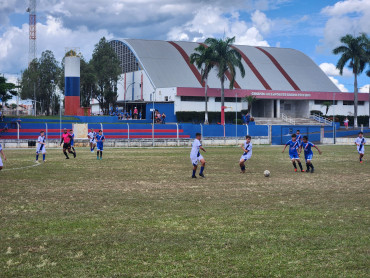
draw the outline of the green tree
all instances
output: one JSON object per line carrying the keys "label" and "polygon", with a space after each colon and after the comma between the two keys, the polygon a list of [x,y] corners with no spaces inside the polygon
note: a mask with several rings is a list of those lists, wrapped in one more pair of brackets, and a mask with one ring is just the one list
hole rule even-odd
{"label": "green tree", "polygon": [[242,100],[248,103],[248,111],[251,115],[252,104],[257,101],[256,97],[254,96],[247,96]]}
{"label": "green tree", "polygon": [[6,105],[6,104],[8,100],[12,99],[12,97],[17,95],[17,92],[15,91],[16,87],[16,85],[12,83],[8,83],[6,78],[4,76],[0,76],[0,103],[1,101],[3,105],[1,106]]}
{"label": "green tree", "polygon": [[358,84],[357,77],[362,73],[365,68],[367,62],[368,40],[369,40],[366,34],[362,33],[359,37],[355,37],[349,34],[341,38],[342,46],[336,47],[333,51],[333,55],[342,54],[336,66],[342,76],[343,70],[347,63],[349,68],[351,68],[354,75],[354,127],[358,127],[358,123],[357,119],[358,113]]}
{"label": "green tree", "polygon": [[98,101],[100,107],[104,114],[108,114],[109,110],[109,104],[115,106],[118,98],[117,89],[118,78],[121,73],[120,63],[118,59],[116,54],[106,39],[104,37],[100,39],[99,43],[95,45],[95,48],[93,52],[91,63],[96,75],[96,81],[97,87],[94,96]]}
{"label": "green tree", "polygon": [[209,124],[208,117],[208,99],[207,95],[208,83],[208,76],[213,67],[215,66],[214,61],[213,52],[214,54],[213,49],[202,44],[197,47],[198,48],[193,49],[197,52],[191,54],[190,57],[190,63],[195,64],[200,71],[201,69],[202,82],[205,82],[205,117],[204,124]]}
{"label": "green tree", "polygon": [[325,107],[326,111],[325,114],[327,117],[327,114],[329,110],[329,108],[334,104],[330,101],[325,101],[321,104],[321,106]]}
{"label": "green tree", "polygon": [[246,76],[245,75],[245,70],[243,65],[241,61],[241,54],[236,50],[231,47],[235,41],[235,37],[231,38],[221,39],[210,38],[206,38],[205,42],[213,51],[212,57],[213,63],[217,70],[217,76],[220,80],[221,84],[221,110],[224,105],[224,84],[226,77],[226,72],[230,71],[231,78],[230,82],[229,89],[233,89],[236,73],[236,68],[238,68],[242,77]]}
{"label": "green tree", "polygon": [[21,99],[30,99],[37,102],[36,106],[38,111],[44,113],[45,111],[47,115],[54,114],[58,112],[55,103],[59,98],[56,92],[56,87],[61,74],[61,69],[58,62],[56,60],[52,51],[48,50],[42,52],[40,59],[36,59],[30,63],[29,67],[22,73],[21,88]]}

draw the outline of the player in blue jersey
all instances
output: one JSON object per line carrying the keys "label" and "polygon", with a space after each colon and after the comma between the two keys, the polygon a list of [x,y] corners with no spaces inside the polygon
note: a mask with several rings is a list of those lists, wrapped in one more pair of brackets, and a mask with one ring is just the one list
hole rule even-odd
{"label": "player in blue jersey", "polygon": [[357,145],[357,150],[359,155],[359,159],[360,163],[363,163],[363,158],[365,150],[366,139],[363,136],[363,132],[359,132],[358,136],[355,140],[355,144]]}
{"label": "player in blue jersey", "polygon": [[308,141],[308,137],[307,136],[303,136],[302,143],[300,149],[301,151],[303,148],[306,164],[307,169],[306,171],[307,173],[310,172],[310,167],[311,169],[311,173],[315,172],[314,171],[314,167],[312,163],[313,154],[312,149],[312,147],[316,148],[321,156],[321,152],[322,153],[318,147],[312,143]]}
{"label": "player in blue jersey", "polygon": [[103,135],[102,130],[99,130],[99,132],[96,136],[95,139],[96,137],[97,147],[97,160],[99,160],[99,153],[100,155],[100,160],[102,160],[103,149],[103,145],[105,140],[105,136]]}
{"label": "player in blue jersey", "polygon": [[240,159],[239,164],[241,171],[241,173],[245,173],[245,162],[251,158],[252,154],[252,146],[253,148],[251,141],[251,136],[247,135],[246,137],[246,141],[241,146],[244,152]]}
{"label": "player in blue jersey", "polygon": [[200,133],[196,133],[196,139],[193,141],[192,145],[192,149],[190,154],[190,158],[193,166],[193,169],[192,178],[196,178],[196,174],[197,166],[200,161],[201,165],[201,169],[199,175],[200,176],[204,178],[205,177],[203,173],[205,166],[206,161],[205,160],[202,155],[201,155],[199,150],[206,152],[202,145],[200,141],[201,139],[201,135]]}
{"label": "player in blue jersey", "polygon": [[302,143],[302,135],[300,134],[300,130],[297,130],[296,133],[296,140],[298,143],[300,147]]}
{"label": "player in blue jersey", "polygon": [[1,158],[1,154],[3,158],[4,160],[5,161],[6,161],[6,157],[3,151],[1,143],[0,144],[0,170],[4,169],[3,168],[3,163]]}
{"label": "player in blue jersey", "polygon": [[71,138],[70,142],[71,148],[74,152],[76,155],[76,152],[74,146],[74,137],[75,137],[74,133],[72,129],[70,129],[69,132],[70,136],[71,134]]}
{"label": "player in blue jersey", "polygon": [[296,134],[292,134],[292,139],[290,140],[286,143],[282,152],[284,153],[285,150],[288,145],[289,145],[289,152],[290,158],[294,167],[295,171],[296,172],[297,172],[297,168],[296,163],[297,161],[301,171],[302,172],[304,172],[301,162],[300,162],[298,150],[299,150],[299,144],[297,140],[297,136]]}
{"label": "player in blue jersey", "polygon": [[44,131],[40,131],[40,136],[39,136],[37,141],[36,156],[36,163],[40,163],[38,162],[39,154],[42,153],[43,155],[43,162],[46,162],[46,139],[44,133]]}

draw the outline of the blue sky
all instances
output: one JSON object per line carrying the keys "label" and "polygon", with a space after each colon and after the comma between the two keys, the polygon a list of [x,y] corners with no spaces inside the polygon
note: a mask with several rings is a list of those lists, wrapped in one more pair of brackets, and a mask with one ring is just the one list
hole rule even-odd
{"label": "blue sky", "polygon": [[[303,52],[314,60],[343,91],[353,91],[353,77],[347,69],[344,73],[341,77],[334,67],[339,57],[331,54],[331,50],[340,44],[339,38],[348,33],[356,35],[362,32],[370,33],[370,0],[345,0],[341,1],[315,0],[306,1],[298,0],[231,0],[227,1],[219,0],[115,0],[111,1],[97,0],[63,0],[37,0],[38,39],[37,44],[38,56],[45,50],[52,50],[59,61],[63,57],[65,47],[79,47],[84,56],[89,59],[95,45],[102,36],[109,38],[130,38],[201,41],[208,37],[236,36],[237,43],[242,44],[293,48]],[[5,0],[0,3],[0,71],[12,81],[26,68],[28,59],[28,25],[27,0]],[[369,84],[370,80],[363,74],[359,79],[359,88]]]}

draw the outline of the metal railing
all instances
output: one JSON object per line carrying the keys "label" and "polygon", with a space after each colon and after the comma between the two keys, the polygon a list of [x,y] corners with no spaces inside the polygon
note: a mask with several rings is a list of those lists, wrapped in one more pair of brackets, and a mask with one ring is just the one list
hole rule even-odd
{"label": "metal railing", "polygon": [[309,118],[314,120],[320,123],[323,123],[325,125],[332,126],[333,124],[333,122],[329,119],[318,114],[311,114]]}
{"label": "metal railing", "polygon": [[295,125],[296,123],[294,118],[290,117],[283,113],[281,113],[281,119],[286,122],[290,124]]}

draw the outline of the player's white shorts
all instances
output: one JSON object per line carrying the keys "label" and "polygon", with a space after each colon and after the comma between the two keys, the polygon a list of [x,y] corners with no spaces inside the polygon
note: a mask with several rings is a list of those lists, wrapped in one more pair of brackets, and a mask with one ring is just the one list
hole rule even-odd
{"label": "player's white shorts", "polygon": [[243,161],[241,160],[245,161],[249,160],[252,156],[252,153],[248,153],[246,154],[244,156],[244,154],[241,156],[240,161]]}
{"label": "player's white shorts", "polygon": [[359,154],[364,154],[365,150],[364,146],[363,145],[360,151],[360,147],[358,145],[357,150]]}
{"label": "player's white shorts", "polygon": [[200,154],[199,156],[191,157],[190,158],[193,165],[193,166],[197,166],[200,161],[200,160],[204,159],[202,155]]}
{"label": "player's white shorts", "polygon": [[47,153],[46,152],[46,148],[44,144],[42,148],[40,151],[41,146],[39,147],[37,147],[36,152],[36,154],[39,154],[41,152],[43,154]]}
{"label": "player's white shorts", "polygon": [[95,139],[90,139],[90,143],[96,144],[96,143]]}
{"label": "player's white shorts", "polygon": [[3,167],[3,163],[1,157],[0,158],[0,167]]}

